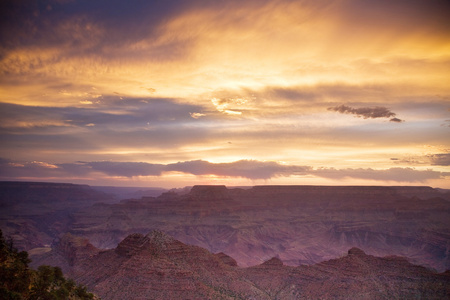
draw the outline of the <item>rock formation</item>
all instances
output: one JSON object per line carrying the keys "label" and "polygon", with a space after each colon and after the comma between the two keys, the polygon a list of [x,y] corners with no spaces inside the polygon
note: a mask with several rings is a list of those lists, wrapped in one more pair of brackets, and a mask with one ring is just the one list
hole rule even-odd
{"label": "rock formation", "polygon": [[[293,267],[284,265],[281,260],[275,257],[257,266],[242,268],[229,263],[233,259],[222,254],[213,254],[205,249],[195,246],[186,245],[159,231],[154,231],[146,235],[138,234],[129,235],[114,249],[103,251],[83,251],[84,258],[79,257],[67,272],[69,276],[83,284],[104,299],[284,299],[446,299],[450,294],[450,276],[448,272],[440,274],[420,266],[410,264],[405,258],[392,256],[382,258],[369,255],[357,248],[351,248],[345,256],[314,265]],[[56,255],[72,261],[72,254],[82,248],[86,248],[86,242],[69,242],[61,240],[65,244],[63,252],[56,250],[46,255]],[[72,241],[76,237],[68,236]],[[76,250],[66,249],[71,246]]]}
{"label": "rock formation", "polygon": [[69,226],[71,222],[70,214],[81,208],[91,207],[95,202],[110,202],[113,197],[104,193],[96,191],[86,185],[79,185],[63,183],[15,182],[0,182],[0,227],[3,231],[5,235],[13,238],[17,247],[21,250],[30,250],[36,248],[50,247],[51,243],[57,238],[69,230]]}
{"label": "rock formation", "polygon": [[371,254],[380,256],[397,255],[408,257],[412,262],[443,271],[450,268],[450,195],[428,187],[342,187],[320,186],[258,186],[248,189],[229,189],[223,186],[196,186],[187,194],[166,193],[159,197],[128,200],[112,205],[99,205],[74,213],[70,232],[88,238],[96,247],[113,248],[127,235],[134,232],[145,233],[153,229],[163,230],[183,242],[203,247],[212,252],[223,252],[237,260],[239,266],[250,266],[259,264],[277,255],[287,265],[311,264],[338,257],[352,247],[358,247]]}
{"label": "rock formation", "polygon": [[233,258],[239,266],[255,266],[276,256],[286,265],[312,264],[342,256],[350,248],[357,247],[372,255],[382,256],[395,255],[407,257],[411,262],[443,271],[450,269],[450,195],[447,191],[424,187],[330,186],[257,186],[250,188],[228,188],[224,186],[195,186],[189,190],[184,188],[180,194],[175,191],[165,193],[158,197],[146,197],[115,202],[105,194],[94,190],[87,186],[41,183],[4,183],[0,183],[0,226],[6,235],[12,236],[21,250],[28,250],[32,256],[50,250],[50,245],[60,239],[66,232],[88,239],[95,247],[103,249],[114,248],[128,235],[134,233],[146,234],[153,229],[163,230],[182,242],[202,247],[214,253],[221,252]]}

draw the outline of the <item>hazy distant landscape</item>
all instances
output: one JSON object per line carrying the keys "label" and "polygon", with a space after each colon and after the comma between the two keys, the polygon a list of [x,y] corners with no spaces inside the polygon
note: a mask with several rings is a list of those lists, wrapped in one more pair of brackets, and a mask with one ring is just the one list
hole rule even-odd
{"label": "hazy distant landscape", "polygon": [[[242,188],[228,188],[224,186],[197,186],[167,191],[157,190],[162,195],[119,199],[123,193],[137,193],[132,189],[109,189],[69,184],[12,182],[0,182],[0,226],[5,235],[12,237],[19,249],[29,251],[34,267],[44,264],[57,265],[68,275],[88,286],[92,292],[111,296],[113,286],[133,287],[150,296],[160,275],[145,274],[146,280],[153,280],[155,285],[142,284],[133,273],[155,267],[152,257],[139,257],[139,265],[125,267],[104,252],[107,248],[116,253],[130,236],[143,240],[125,251],[145,252],[146,235],[156,230],[178,245],[195,246],[205,249],[191,257],[179,254],[177,259],[203,261],[203,251],[233,266],[227,282],[236,276],[242,272],[254,274],[247,267],[254,267],[276,258],[276,264],[285,266],[278,280],[287,276],[294,282],[300,281],[290,273],[309,269],[291,269],[300,266],[310,266],[327,261],[346,257],[349,250],[356,247],[365,255],[380,257],[405,257],[399,264],[409,263],[423,266],[423,272],[435,273],[450,270],[450,195],[448,191],[428,187],[374,186],[258,186]],[[191,275],[182,275],[192,280],[210,276],[204,268]],[[270,281],[270,271],[255,276],[264,282]],[[92,265],[111,265],[111,270],[92,269]],[[164,273],[172,267],[163,265],[156,268]],[[204,289],[192,288],[192,295],[197,295]],[[448,274],[436,281],[448,283]],[[391,272],[393,267],[379,267],[384,272]],[[164,247],[158,251],[172,259]],[[239,287],[238,290],[245,294],[250,287]],[[443,293],[448,290],[437,286],[433,287]],[[217,282],[224,284],[221,271]],[[294,294],[279,299],[295,299]],[[386,287],[383,293],[395,292]],[[155,189],[148,189],[147,193],[155,193]],[[227,284],[226,290],[236,290]],[[356,277],[363,276],[355,270]],[[108,257],[108,263],[100,262]],[[265,291],[268,287],[264,286],[260,289]],[[164,288],[166,294],[171,288]],[[303,287],[295,293],[301,293]],[[283,284],[276,289],[283,289]]]}

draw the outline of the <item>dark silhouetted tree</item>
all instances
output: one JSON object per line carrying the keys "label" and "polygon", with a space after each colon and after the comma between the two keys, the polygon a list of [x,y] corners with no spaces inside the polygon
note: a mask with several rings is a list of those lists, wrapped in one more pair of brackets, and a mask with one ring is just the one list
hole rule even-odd
{"label": "dark silhouetted tree", "polygon": [[85,287],[76,284],[73,280],[64,278],[61,268],[43,265],[39,267],[37,271],[31,269],[27,266],[31,262],[26,251],[19,252],[14,246],[12,239],[5,239],[0,229],[0,299],[11,300],[27,299],[32,300],[88,299],[95,299],[94,294],[87,292]]}

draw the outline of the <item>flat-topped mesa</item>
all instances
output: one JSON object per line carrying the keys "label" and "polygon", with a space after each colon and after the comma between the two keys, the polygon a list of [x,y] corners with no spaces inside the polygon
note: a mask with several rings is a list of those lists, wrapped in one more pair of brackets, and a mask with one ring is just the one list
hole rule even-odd
{"label": "flat-topped mesa", "polygon": [[62,183],[40,182],[24,182],[6,181],[2,181],[1,183],[0,181],[0,186],[1,188],[10,189],[20,188],[21,189],[45,189],[47,188],[60,189],[85,188],[86,189],[91,188],[87,185],[83,184]]}
{"label": "flat-topped mesa", "polygon": [[305,185],[265,185],[261,186],[254,186],[251,190],[255,192],[266,193],[270,194],[275,193],[297,193],[306,194],[313,193],[317,195],[324,194],[361,194],[365,193],[376,194],[381,194],[390,193],[399,194],[407,196],[415,195],[419,194],[423,197],[428,197],[441,194],[436,190],[428,186],[327,186]]}
{"label": "flat-topped mesa", "polygon": [[225,185],[196,185],[194,186],[193,186],[189,194],[191,196],[202,199],[224,199],[229,198],[229,191]]}

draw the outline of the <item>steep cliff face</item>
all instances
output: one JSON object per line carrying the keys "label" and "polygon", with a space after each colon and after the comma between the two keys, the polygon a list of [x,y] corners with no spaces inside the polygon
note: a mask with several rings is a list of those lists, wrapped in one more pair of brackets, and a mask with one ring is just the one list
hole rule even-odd
{"label": "steep cliff face", "polygon": [[[213,254],[202,248],[184,244],[159,231],[154,231],[146,235],[138,234],[129,235],[114,249],[94,253],[85,252],[76,260],[67,273],[76,280],[88,286],[90,290],[105,299],[298,299],[444,299],[450,295],[450,274],[446,273],[439,274],[422,267],[410,264],[405,258],[392,256],[381,258],[365,254],[361,249],[351,248],[345,256],[310,266],[293,267],[284,265],[279,258],[274,257],[257,266],[244,268],[228,263],[233,259],[223,254]],[[83,243],[68,243],[62,240],[65,255],[71,257],[73,252],[67,248],[85,247]]]}
{"label": "steep cliff face", "polygon": [[114,205],[100,205],[74,213],[70,232],[89,238],[96,247],[112,248],[128,235],[134,232],[145,233],[152,229],[163,230],[183,242],[200,246],[214,252],[222,252],[233,257],[240,266],[250,266],[259,264],[277,255],[287,265],[310,264],[337,257],[352,247],[356,246],[373,255],[402,255],[417,263],[443,271],[450,268],[450,198],[440,191],[427,187],[362,187],[300,186],[258,186],[248,189],[228,189],[223,186],[195,186],[188,194],[166,193],[159,197],[125,201]]}

